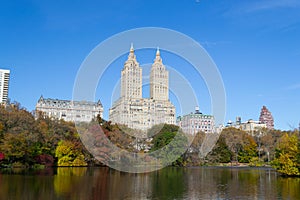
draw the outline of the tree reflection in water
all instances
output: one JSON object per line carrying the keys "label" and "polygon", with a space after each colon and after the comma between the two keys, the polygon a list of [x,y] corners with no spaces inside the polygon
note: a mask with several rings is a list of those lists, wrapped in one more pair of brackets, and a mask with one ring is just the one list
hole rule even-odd
{"label": "tree reflection in water", "polygon": [[133,174],[116,171],[105,167],[97,168],[66,168],[48,169],[36,171],[20,170],[15,171],[2,169],[0,173],[0,199],[41,199],[45,200],[50,199],[120,199],[300,199],[300,178],[285,178],[279,177],[275,171],[268,169],[246,168],[226,168],[210,167],[188,168],[165,168],[159,171],[149,173],[137,174]]}

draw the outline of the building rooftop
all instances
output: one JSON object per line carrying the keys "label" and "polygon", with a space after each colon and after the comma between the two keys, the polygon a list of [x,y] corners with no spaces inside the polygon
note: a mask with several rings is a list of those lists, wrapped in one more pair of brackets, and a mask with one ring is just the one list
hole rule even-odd
{"label": "building rooftop", "polygon": [[83,101],[64,100],[48,98],[44,98],[42,95],[38,101],[38,103],[53,104],[70,104],[72,103],[74,105],[93,105],[102,106],[102,104],[100,100],[96,101],[98,102],[87,101],[83,100]]}

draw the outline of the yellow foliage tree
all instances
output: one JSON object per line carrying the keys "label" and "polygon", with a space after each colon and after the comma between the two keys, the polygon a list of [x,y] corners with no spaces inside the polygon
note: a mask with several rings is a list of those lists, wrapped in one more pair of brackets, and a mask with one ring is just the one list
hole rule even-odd
{"label": "yellow foliage tree", "polygon": [[87,166],[87,164],[85,160],[84,161],[84,156],[80,149],[76,148],[76,146],[73,142],[65,140],[59,142],[55,152],[55,156],[58,158],[58,166]]}
{"label": "yellow foliage tree", "polygon": [[276,169],[281,173],[284,175],[293,176],[299,176],[300,174],[297,161],[297,156],[299,153],[298,143],[298,139],[297,135],[293,134],[294,135],[290,135],[286,133],[281,138],[278,150],[277,158],[274,160],[273,164]]}

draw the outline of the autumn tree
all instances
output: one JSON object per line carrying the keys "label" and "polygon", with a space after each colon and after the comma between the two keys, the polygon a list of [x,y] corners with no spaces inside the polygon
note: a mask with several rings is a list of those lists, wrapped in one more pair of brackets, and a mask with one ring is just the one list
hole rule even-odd
{"label": "autumn tree", "polygon": [[[16,162],[21,163],[26,166],[30,166],[36,164],[53,165],[55,151],[59,141],[66,140],[78,142],[79,138],[74,123],[61,120],[51,119],[49,117],[42,115],[37,119],[35,119],[32,113],[21,107],[17,102],[6,106],[0,106],[0,151],[6,155],[3,161],[6,165],[10,165]],[[84,150],[83,146],[77,146],[83,150]]]}
{"label": "autumn tree", "polygon": [[84,159],[84,155],[81,150],[81,149],[76,147],[76,143],[75,145],[73,142],[65,140],[59,142],[55,152],[55,155],[58,159],[58,166],[87,166],[87,164]]}
{"label": "autumn tree", "polygon": [[226,128],[222,131],[221,135],[224,135],[226,143],[229,149],[232,153],[231,161],[238,161],[238,156],[240,151],[242,151],[244,143],[244,138],[247,134],[246,132],[239,129],[234,128],[232,127],[228,127],[230,128]]}
{"label": "autumn tree", "polygon": [[242,148],[238,155],[238,161],[242,163],[249,163],[253,157],[254,158],[257,157],[257,145],[253,137],[249,135],[243,135],[243,143]]}
{"label": "autumn tree", "polygon": [[257,141],[257,143],[261,145],[262,152],[260,152],[260,156],[261,156],[263,160],[269,162],[275,158],[275,151],[278,141],[279,143],[280,138],[284,133],[283,131],[277,130],[263,129],[261,134],[260,137],[256,137]]}
{"label": "autumn tree", "polygon": [[273,162],[273,166],[281,173],[284,175],[293,176],[298,176],[300,175],[299,164],[299,140],[296,134],[291,134],[290,136],[287,132],[280,138],[280,142],[277,149],[276,158]]}

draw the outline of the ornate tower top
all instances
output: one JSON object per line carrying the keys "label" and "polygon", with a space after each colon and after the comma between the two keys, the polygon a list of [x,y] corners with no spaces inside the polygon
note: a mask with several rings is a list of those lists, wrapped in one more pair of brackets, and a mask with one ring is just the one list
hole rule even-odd
{"label": "ornate tower top", "polygon": [[154,58],[154,63],[158,63],[162,64],[162,60],[160,56],[160,52],[159,47],[157,47],[156,56],[155,60]]}
{"label": "ornate tower top", "polygon": [[157,47],[156,56],[160,56],[160,52],[159,47]]}
{"label": "ornate tower top", "polygon": [[128,56],[128,58],[126,62],[131,61],[129,60],[136,62],[137,62],[136,59],[136,55],[135,57],[134,50],[133,43],[131,43],[130,52]]}
{"label": "ornate tower top", "polygon": [[134,50],[133,43],[131,43],[130,53],[131,51],[133,54]]}

